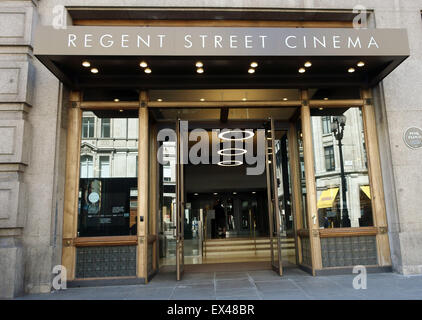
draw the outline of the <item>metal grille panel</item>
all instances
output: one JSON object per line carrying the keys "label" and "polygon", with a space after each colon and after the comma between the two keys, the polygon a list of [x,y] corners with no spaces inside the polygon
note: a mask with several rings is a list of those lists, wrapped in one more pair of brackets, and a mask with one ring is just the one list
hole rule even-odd
{"label": "metal grille panel", "polygon": [[302,263],[309,266],[312,266],[311,257],[310,243],[309,238],[301,238],[302,256]]}
{"label": "metal grille panel", "polygon": [[356,265],[378,265],[377,257],[376,238],[375,236],[355,236],[353,237],[343,237],[321,238],[321,245],[322,261],[323,267],[355,266]]}
{"label": "metal grille panel", "polygon": [[129,276],[136,276],[136,246],[102,246],[100,247],[81,247],[76,249],[76,278],[89,278],[106,277]]}

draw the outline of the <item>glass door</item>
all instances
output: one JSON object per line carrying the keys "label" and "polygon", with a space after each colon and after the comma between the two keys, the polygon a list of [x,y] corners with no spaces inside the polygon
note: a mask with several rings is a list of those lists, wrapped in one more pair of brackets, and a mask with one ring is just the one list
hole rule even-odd
{"label": "glass door", "polygon": [[267,191],[269,222],[270,247],[271,251],[271,262],[273,270],[281,276],[282,274],[281,240],[281,215],[279,198],[278,194],[278,190],[282,185],[282,180],[277,178],[276,146],[275,139],[274,120],[270,117],[266,130],[265,149],[266,169]]}
{"label": "glass door", "polygon": [[184,152],[187,152],[187,150],[183,150],[183,133],[181,132],[180,119],[178,119],[176,123],[176,132],[177,136],[176,147],[176,266],[177,280],[181,280],[184,270],[184,226],[185,222],[184,211],[185,204],[184,197],[184,183],[183,162]]}

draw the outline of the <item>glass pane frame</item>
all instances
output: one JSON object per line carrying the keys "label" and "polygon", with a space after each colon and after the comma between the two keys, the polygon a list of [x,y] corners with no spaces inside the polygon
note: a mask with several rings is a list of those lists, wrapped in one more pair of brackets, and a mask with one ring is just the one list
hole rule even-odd
{"label": "glass pane frame", "polygon": [[[372,180],[368,163],[367,136],[367,130],[363,118],[363,112],[364,104],[345,107],[346,111],[353,110],[354,115],[346,121],[345,128],[353,122],[352,126],[358,127],[357,129],[361,128],[361,135],[359,132],[359,146],[364,150],[360,153],[363,159],[360,159],[361,164],[365,166],[366,170],[364,173],[366,178],[366,183],[360,182],[358,188],[353,188],[354,193],[358,192],[358,199],[363,198],[362,195],[366,193],[361,190],[369,188],[368,194],[372,188]],[[351,221],[350,225],[346,222],[343,222],[341,217],[337,220],[341,221],[333,228],[351,228],[355,229],[365,227],[375,227],[375,214],[373,201],[370,200],[370,205],[366,204],[363,209],[360,201],[359,204],[361,215],[359,219],[359,225],[356,225],[356,221]],[[313,120],[315,113],[332,113],[337,116],[339,106],[311,106],[311,128],[312,140],[315,141],[313,124],[318,123]],[[317,189],[317,215],[319,220],[321,209],[318,208],[321,204],[320,200],[322,193],[318,191],[318,167],[316,163],[317,154],[314,147],[314,162],[315,174],[314,178]],[[334,136],[332,146],[336,154],[335,158],[335,172],[341,171],[341,158],[339,161],[339,150],[338,141]],[[345,183],[341,182],[334,203],[343,202],[343,192],[342,185],[348,186],[349,182]],[[351,201],[356,201],[356,197],[351,198],[346,194],[347,214],[351,220],[350,213]],[[319,124],[321,124],[322,139],[327,139],[327,137],[334,135],[332,132],[328,134],[323,132],[322,123],[322,115]],[[348,162],[355,160],[348,160],[343,156],[343,166]],[[325,150],[325,146],[323,147],[324,153],[324,168],[326,163]],[[336,117],[330,114],[331,121],[334,122]],[[339,204],[339,209],[342,213],[343,204]],[[347,171],[345,170],[345,180],[347,177]],[[344,146],[342,146],[343,152],[344,155]],[[368,214],[368,207],[371,212]],[[338,129],[343,129],[340,125]],[[333,225],[328,225],[329,229]],[[328,172],[334,172],[331,171],[324,169]],[[336,193],[334,189],[332,193]],[[340,195],[340,200],[338,199]]]}
{"label": "glass pane frame", "polygon": [[[103,139],[102,125],[103,119],[108,119],[110,126],[113,122],[110,118],[102,117],[102,113],[109,114],[111,110],[87,109],[81,109],[81,119],[79,144],[80,162],[78,176],[78,194],[76,238],[137,236],[137,211],[138,187],[137,162],[135,158],[138,154],[139,129],[133,128],[135,138],[131,139],[123,138]],[[118,118],[125,118],[121,110],[114,113]],[[124,152],[118,152],[119,148],[125,148]],[[126,116],[140,121],[137,117]],[[114,144],[114,140],[124,140]],[[118,164],[118,159],[125,162]],[[111,135],[113,131],[109,127]],[[83,135],[84,129],[87,134]]]}

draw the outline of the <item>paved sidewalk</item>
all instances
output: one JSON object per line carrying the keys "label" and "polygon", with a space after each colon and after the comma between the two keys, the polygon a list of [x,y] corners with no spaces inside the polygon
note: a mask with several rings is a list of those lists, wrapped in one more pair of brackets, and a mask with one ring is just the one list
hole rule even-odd
{"label": "paved sidewalk", "polygon": [[91,300],[100,300],[117,299],[130,300],[134,299],[171,300],[215,300],[259,300],[264,299],[289,300],[304,299],[308,300],[317,299],[331,300],[346,299],[360,300],[365,299],[415,299],[422,300],[422,276],[405,276],[393,273],[380,273],[368,274],[367,290],[354,290],[352,284],[355,274],[336,276],[324,276],[314,277],[296,268],[286,268],[284,277],[280,277],[270,270],[234,272],[185,273],[183,280],[176,282],[174,273],[158,273],[148,285],[138,285],[116,286],[81,288],[70,288],[64,291],[42,294],[28,295],[17,299],[49,299],[72,300],[76,299]]}

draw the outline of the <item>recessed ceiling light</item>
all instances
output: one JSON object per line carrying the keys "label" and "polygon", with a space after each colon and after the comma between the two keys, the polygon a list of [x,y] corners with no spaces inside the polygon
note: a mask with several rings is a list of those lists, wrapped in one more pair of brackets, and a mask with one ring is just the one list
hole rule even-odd
{"label": "recessed ceiling light", "polygon": [[199,193],[194,193],[195,196],[199,195],[197,194]]}
{"label": "recessed ceiling light", "polygon": [[285,97],[284,96],[283,101],[287,101],[289,99]]}
{"label": "recessed ceiling light", "polygon": [[146,68],[148,65],[146,61],[141,61],[139,65],[141,66],[139,67]]}
{"label": "recessed ceiling light", "polygon": [[362,67],[366,64],[362,61],[359,61],[357,64],[358,67]]}
{"label": "recessed ceiling light", "polygon": [[119,102],[120,101],[117,97],[116,99],[115,97],[114,102]]}
{"label": "recessed ceiling light", "polygon": [[82,64],[82,66],[86,67],[90,67],[91,65],[89,61],[83,61]]}
{"label": "recessed ceiling light", "polygon": [[254,191],[252,191],[252,194],[256,194],[256,192]]}
{"label": "recessed ceiling light", "polygon": [[242,98],[242,101],[247,101],[247,98],[243,97],[245,98]]}
{"label": "recessed ceiling light", "polygon": [[305,67],[311,67],[312,65],[313,64],[309,61],[306,61],[304,64]]}
{"label": "recessed ceiling light", "polygon": [[251,73],[255,73],[255,69],[253,68],[249,68],[248,71],[248,73],[253,74]]}
{"label": "recessed ceiling light", "polygon": [[215,195],[218,195],[218,193],[216,192],[212,193]]}
{"label": "recessed ceiling light", "polygon": [[158,102],[162,102],[164,100],[160,98],[157,99]]}
{"label": "recessed ceiling light", "polygon": [[238,194],[236,193],[238,192],[233,192],[234,195]]}
{"label": "recessed ceiling light", "polygon": [[91,71],[91,72],[95,74],[99,72],[100,71],[96,68],[92,68]]}
{"label": "recessed ceiling light", "polygon": [[206,100],[204,98],[200,98],[201,103],[202,102]]}
{"label": "recessed ceiling light", "polygon": [[145,68],[144,71],[144,72],[148,74],[152,72],[153,71],[149,68]]}
{"label": "recessed ceiling light", "polygon": [[197,71],[197,73],[201,74],[204,73],[204,69],[202,68],[198,68]]}
{"label": "recessed ceiling light", "polygon": [[198,69],[199,68],[203,67],[203,63],[201,61],[197,61],[195,65]]}
{"label": "recessed ceiling light", "polygon": [[355,72],[355,69],[351,67],[351,68],[348,69],[348,72],[351,73]]}
{"label": "recessed ceiling light", "polygon": [[120,108],[119,112],[123,112],[125,110],[121,109]]}
{"label": "recessed ceiling light", "polygon": [[299,68],[298,72],[300,73],[304,73],[306,70],[306,69],[302,67],[303,68]]}
{"label": "recessed ceiling light", "polygon": [[251,62],[250,67],[255,68],[259,65],[258,64],[257,62]]}
{"label": "recessed ceiling light", "polygon": [[319,110],[323,110],[324,108],[323,107],[319,107]]}

